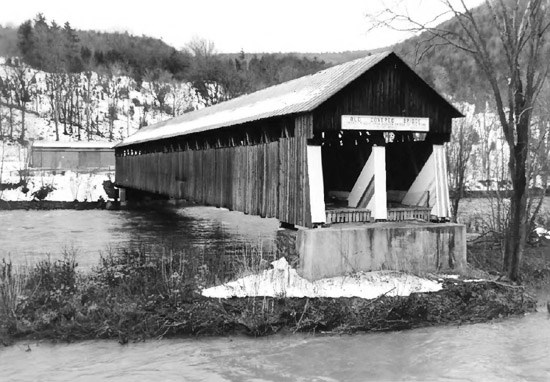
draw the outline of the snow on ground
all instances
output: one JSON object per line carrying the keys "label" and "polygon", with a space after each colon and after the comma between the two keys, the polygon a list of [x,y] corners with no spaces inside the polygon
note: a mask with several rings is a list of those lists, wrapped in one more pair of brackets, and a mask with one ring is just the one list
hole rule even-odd
{"label": "snow on ground", "polygon": [[[109,200],[103,188],[103,181],[114,179],[114,173],[79,173],[67,171],[62,174],[49,174],[41,176],[33,176],[29,177],[27,186],[29,190],[26,194],[22,192],[22,187],[14,189],[0,191],[0,199],[8,201],[28,201],[33,200],[33,192],[39,190],[42,186],[51,185],[55,188],[44,200],[53,201],[73,201],[77,200],[81,202],[86,201],[90,202],[100,200],[98,199]],[[12,177],[4,177],[4,182],[16,183],[19,181],[19,177],[10,176]]]}
{"label": "snow on ground", "polygon": [[548,230],[542,227],[538,227],[534,230],[538,237],[543,238],[550,240],[550,230]]}
{"label": "snow on ground", "polygon": [[[104,172],[83,172],[63,171],[59,170],[54,173],[50,171],[31,171],[31,175],[27,177],[27,183],[28,193],[23,193],[23,186],[13,189],[0,190],[0,200],[11,201],[29,201],[34,199],[32,194],[43,186],[52,185],[55,189],[44,199],[51,201],[97,201],[100,197],[107,201],[108,199],[103,187],[103,181],[110,180],[114,180],[114,173],[106,171]],[[28,149],[13,143],[0,142],[0,183],[7,184],[18,184],[21,179],[19,175],[20,171],[25,169],[28,156]]]}
{"label": "snow on ground", "polygon": [[246,297],[264,296],[271,297],[292,297],[296,298],[307,297],[359,297],[369,299],[377,298],[382,295],[395,296],[407,296],[412,293],[427,292],[434,292],[442,289],[442,284],[438,281],[422,278],[414,275],[393,271],[383,271],[361,272],[353,275],[328,278],[311,282],[299,276],[295,269],[291,268],[285,259],[281,258],[272,263],[273,269],[266,270],[259,274],[247,276],[222,285],[204,289],[201,294],[206,297],[217,298]]}

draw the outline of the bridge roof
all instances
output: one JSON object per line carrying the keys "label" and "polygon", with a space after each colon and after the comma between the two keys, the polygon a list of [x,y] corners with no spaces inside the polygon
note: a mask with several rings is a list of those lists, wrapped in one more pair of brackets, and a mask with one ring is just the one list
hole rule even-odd
{"label": "bridge roof", "polygon": [[113,149],[115,145],[115,142],[95,141],[34,141],[32,145],[33,148],[50,149]]}
{"label": "bridge roof", "polygon": [[390,51],[385,51],[341,64],[322,71],[245,95],[208,107],[198,110],[142,128],[119,144],[118,147],[216,129],[268,118],[312,111],[339,91],[387,57],[396,54]]}

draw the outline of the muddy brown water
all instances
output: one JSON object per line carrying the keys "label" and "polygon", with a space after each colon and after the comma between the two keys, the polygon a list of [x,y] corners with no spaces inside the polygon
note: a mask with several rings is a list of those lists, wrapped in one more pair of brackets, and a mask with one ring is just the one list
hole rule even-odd
{"label": "muddy brown water", "polygon": [[[522,317],[482,324],[446,327],[434,327],[401,332],[360,334],[351,336],[307,335],[278,335],[266,338],[228,337],[215,338],[154,340],[122,346],[115,341],[87,341],[70,344],[53,344],[49,342],[18,342],[13,346],[0,349],[0,381],[302,381],[550,381],[550,320],[544,304],[550,296],[547,291],[541,294],[539,312]],[[84,267],[91,267],[108,247],[126,248],[143,243],[199,248],[206,251],[220,251],[230,244],[254,245],[270,251],[278,225],[277,220],[252,217],[216,208],[194,207],[159,211],[0,211],[0,257],[10,256],[17,265],[33,263],[50,253],[55,258],[61,246],[77,248],[77,261]]]}

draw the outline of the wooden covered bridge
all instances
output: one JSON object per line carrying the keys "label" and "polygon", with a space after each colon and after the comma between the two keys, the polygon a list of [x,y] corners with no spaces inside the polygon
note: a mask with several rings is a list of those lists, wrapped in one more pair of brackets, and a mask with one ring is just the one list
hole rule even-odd
{"label": "wooden covered bridge", "polygon": [[452,119],[463,116],[422,79],[393,52],[384,52],[346,63],[316,73],[143,128],[116,146],[116,183],[120,188],[144,191],[267,217],[273,217],[292,225],[311,227],[323,223],[393,220],[444,218],[449,217],[449,201],[443,144],[450,140]]}

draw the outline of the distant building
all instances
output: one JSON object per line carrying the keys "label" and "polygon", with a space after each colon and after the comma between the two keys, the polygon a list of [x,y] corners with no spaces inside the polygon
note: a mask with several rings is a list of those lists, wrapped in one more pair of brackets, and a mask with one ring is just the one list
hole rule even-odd
{"label": "distant building", "polygon": [[114,147],[115,143],[111,142],[58,142],[36,141],[31,148],[31,157],[30,168],[46,170],[68,170],[79,171],[102,170],[113,170],[115,165]]}

